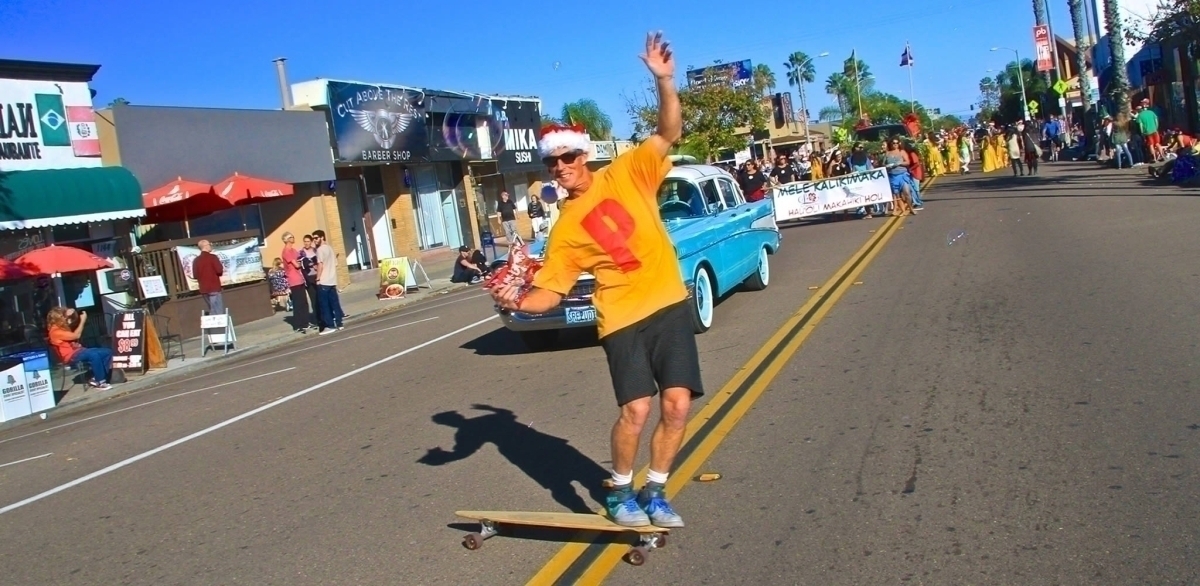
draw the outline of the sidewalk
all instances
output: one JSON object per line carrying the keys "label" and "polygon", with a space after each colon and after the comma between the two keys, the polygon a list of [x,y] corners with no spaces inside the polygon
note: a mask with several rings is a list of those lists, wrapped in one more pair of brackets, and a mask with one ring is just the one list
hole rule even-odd
{"label": "sidewalk", "polygon": [[[130,394],[177,377],[219,365],[223,359],[250,355],[288,344],[317,340],[317,333],[297,334],[284,319],[291,315],[287,312],[277,312],[274,316],[243,324],[234,323],[238,346],[226,355],[223,349],[210,349],[207,355],[202,357],[202,345],[199,337],[183,341],[183,358],[178,357],[179,350],[172,342],[171,355],[167,368],[152,370],[143,375],[127,375],[129,380],[106,391],[87,390],[83,384],[74,384],[53,409],[46,412],[48,418],[107,400]],[[449,273],[438,266],[437,271],[428,269],[431,279],[428,285],[422,283],[418,291],[410,291],[403,299],[381,300],[377,298],[378,289],[377,270],[371,270],[353,273],[350,285],[339,293],[344,312],[348,315],[347,324],[395,311],[413,303],[463,289],[468,285],[450,283],[448,278],[434,278],[434,274]],[[0,424],[0,430],[20,425],[38,417],[30,416]]]}

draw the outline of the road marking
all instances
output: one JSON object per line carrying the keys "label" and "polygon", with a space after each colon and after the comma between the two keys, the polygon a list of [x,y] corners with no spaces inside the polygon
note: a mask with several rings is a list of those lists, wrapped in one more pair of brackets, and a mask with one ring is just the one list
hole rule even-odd
{"label": "road marking", "polygon": [[[677,464],[668,481],[667,491],[676,497],[743,416],[758,399],[811,333],[895,233],[902,220],[893,216],[802,306],[784,323],[688,423],[682,448],[677,458]],[[527,584],[598,584],[615,568],[629,548],[629,544],[610,544],[598,543],[594,534],[581,533],[549,560]],[[634,476],[641,477],[649,471],[644,467]]]}
{"label": "road marking", "polygon": [[4,464],[0,464],[0,468],[34,460],[42,458],[47,457],[54,453],[47,453],[41,455],[23,459],[11,462]]}
{"label": "road marking", "polygon": [[196,393],[248,381],[289,371],[297,367],[290,367],[285,369],[257,375],[189,391],[184,392],[131,406],[84,418],[6,439],[0,440],[0,444],[56,430],[121,412]]}
{"label": "road marking", "polygon": [[123,468],[144,459],[218,430],[273,408],[401,357],[496,319],[496,314],[473,323],[337,376],[261,406],[191,434],[116,463],[18,502],[0,508],[0,514],[4,514]]}
{"label": "road marking", "polygon": [[164,386],[184,383],[219,374],[252,365],[274,360],[283,357],[331,345],[339,341],[367,335],[387,330],[391,330],[434,320],[440,318],[435,316],[382,329],[349,336],[341,336],[327,342],[304,347],[299,349],[279,354],[274,354],[268,357],[239,364],[215,371],[175,381],[166,382],[153,388],[160,388]]}

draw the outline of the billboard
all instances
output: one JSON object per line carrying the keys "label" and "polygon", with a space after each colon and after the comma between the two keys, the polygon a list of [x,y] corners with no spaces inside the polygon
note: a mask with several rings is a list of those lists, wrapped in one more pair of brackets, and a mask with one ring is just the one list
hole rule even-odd
{"label": "billboard", "polygon": [[714,80],[727,80],[734,87],[741,87],[750,84],[752,80],[753,70],[750,59],[737,62],[724,63],[697,69],[689,69],[686,74],[686,78],[690,86],[700,87]]}
{"label": "billboard", "polygon": [[0,79],[0,172],[89,167],[101,167],[100,148],[88,83],[33,80]]}
{"label": "billboard", "polygon": [[427,160],[429,155],[429,142],[423,92],[419,90],[353,83],[328,81],[328,100],[331,123],[339,160],[345,162],[406,162]]}

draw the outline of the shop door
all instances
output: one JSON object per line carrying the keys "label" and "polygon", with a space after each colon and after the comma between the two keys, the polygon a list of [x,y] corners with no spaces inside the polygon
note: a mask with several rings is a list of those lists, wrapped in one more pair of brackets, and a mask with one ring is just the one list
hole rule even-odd
{"label": "shop door", "polygon": [[377,260],[392,258],[394,254],[390,217],[387,210],[386,198],[382,195],[375,195],[370,197],[370,215],[373,222],[372,233]]}
{"label": "shop door", "polygon": [[444,190],[440,192],[442,200],[441,205],[444,226],[446,227],[446,233],[447,245],[453,248],[457,248],[463,245],[463,236],[459,219],[459,213],[456,194],[454,190]]}
{"label": "shop door", "polygon": [[369,254],[367,250],[368,246],[364,238],[365,228],[360,182],[356,179],[337,180],[336,193],[344,249],[346,254],[346,264],[352,271],[370,267]]}
{"label": "shop door", "polygon": [[413,175],[415,207],[414,211],[419,229],[420,247],[424,249],[446,246],[446,228],[443,213],[441,207],[441,196],[434,167],[430,165],[423,165],[414,168]]}

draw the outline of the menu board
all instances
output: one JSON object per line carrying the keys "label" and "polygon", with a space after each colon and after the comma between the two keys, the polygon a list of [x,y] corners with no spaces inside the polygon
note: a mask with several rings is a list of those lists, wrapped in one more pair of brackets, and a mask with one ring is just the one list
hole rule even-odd
{"label": "menu board", "polygon": [[146,370],[145,355],[145,334],[144,327],[145,313],[139,310],[116,313],[113,323],[113,349],[112,368],[127,371],[136,371],[143,374]]}
{"label": "menu board", "polygon": [[32,413],[26,386],[24,363],[20,358],[4,357],[0,359],[0,421],[7,421],[28,415]]}

